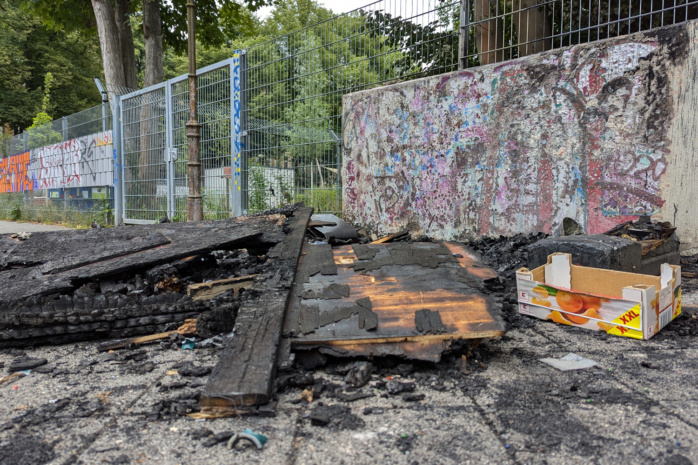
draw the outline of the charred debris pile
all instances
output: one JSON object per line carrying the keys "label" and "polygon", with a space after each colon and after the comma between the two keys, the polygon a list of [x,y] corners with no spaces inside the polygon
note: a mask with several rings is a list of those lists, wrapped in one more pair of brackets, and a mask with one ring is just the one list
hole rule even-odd
{"label": "charred debris pile", "polygon": [[[487,352],[486,345],[474,350],[481,339],[504,335],[505,327],[532,326],[533,322],[517,314],[515,272],[529,263],[529,249],[549,237],[542,233],[478,239],[466,244],[420,239],[414,242],[405,231],[372,241],[336,217],[315,215],[311,220],[312,209],[300,205],[255,216],[219,221],[162,224],[93,230],[0,236],[0,348],[99,339],[114,347],[113,339],[151,341],[194,318],[197,340],[228,333],[218,361],[198,399],[204,417],[267,412],[275,391],[295,387],[317,394],[335,388],[316,384],[311,370],[337,359],[331,371],[346,367],[348,383],[360,386],[365,373],[384,365],[407,370],[416,361],[439,362],[444,355],[450,371],[462,359],[455,371],[465,374],[481,365],[478,354]],[[642,241],[643,249],[652,250],[675,239],[673,228],[642,220],[638,223],[628,223],[608,232],[629,241]],[[375,361],[345,365],[346,358]],[[688,266],[696,266],[695,256],[684,260]],[[316,411],[319,423],[329,414]],[[578,234],[581,228],[567,228]]]}
{"label": "charred debris pile", "polygon": [[0,236],[0,346],[15,346],[42,343],[56,343],[99,338],[119,338],[156,333],[178,326],[187,319],[197,318],[197,332],[204,336],[231,330],[241,301],[259,294],[261,285],[277,272],[274,260],[268,257],[269,251],[286,237],[286,219],[295,211],[291,209],[264,216],[195,223],[167,223],[154,225]]}

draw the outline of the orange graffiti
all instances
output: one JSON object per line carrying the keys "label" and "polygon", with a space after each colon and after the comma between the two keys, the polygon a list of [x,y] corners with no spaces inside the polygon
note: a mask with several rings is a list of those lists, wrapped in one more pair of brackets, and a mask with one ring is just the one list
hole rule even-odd
{"label": "orange graffiti", "polygon": [[16,192],[29,191],[33,190],[33,184],[29,177],[30,152],[25,152],[20,154],[0,159],[0,193]]}

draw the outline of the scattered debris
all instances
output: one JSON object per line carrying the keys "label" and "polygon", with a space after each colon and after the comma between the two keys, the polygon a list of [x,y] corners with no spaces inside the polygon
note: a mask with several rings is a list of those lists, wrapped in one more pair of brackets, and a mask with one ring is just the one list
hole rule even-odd
{"label": "scattered debris", "polygon": [[33,358],[25,356],[20,356],[11,362],[8,368],[8,372],[11,373],[20,371],[29,370],[39,367],[48,363],[47,359],[43,358]]}
{"label": "scattered debris", "polygon": [[24,241],[29,239],[32,235],[32,233],[30,232],[22,232],[15,234],[11,234],[9,237],[12,239],[16,239],[20,241]]}
{"label": "scattered debris", "polygon": [[196,342],[196,338],[185,338],[182,343],[181,348],[183,350],[193,350],[195,346]]}
{"label": "scattered debris", "polygon": [[[26,374],[20,371],[21,372],[16,372],[1,379],[0,380],[0,385],[1,385],[11,380],[16,378],[20,378],[26,376]],[[16,385],[15,388],[16,390]]]}
{"label": "scattered debris", "polygon": [[540,361],[549,365],[561,371],[579,370],[598,366],[597,362],[573,353],[569,353],[559,359],[547,358],[540,359]]}
{"label": "scattered debris", "polygon": [[378,239],[371,242],[371,244],[379,244],[391,242],[395,242],[411,238],[408,230],[403,230],[398,232],[388,235]]}
{"label": "scattered debris", "polygon": [[327,406],[323,405],[319,405],[313,408],[309,414],[309,418],[312,426],[325,426],[342,430],[355,430],[365,426],[365,422],[360,418],[352,413],[350,408],[346,406],[337,404]]}
{"label": "scattered debris", "polygon": [[314,394],[315,394],[315,390],[313,386],[309,389],[304,389],[301,394],[301,400],[304,400],[309,403],[312,403]]}
{"label": "scattered debris", "polygon": [[358,389],[366,385],[371,378],[373,371],[373,365],[368,362],[356,362],[348,372],[345,377],[345,381],[351,389]]}
{"label": "scattered debris", "polygon": [[401,382],[393,380],[390,380],[385,383],[385,387],[389,395],[396,395],[407,392],[413,392],[415,389],[415,383],[411,382]]}
{"label": "scattered debris", "polygon": [[355,228],[350,224],[344,221],[335,215],[329,214],[316,214],[311,216],[311,221],[308,225],[308,229],[311,234],[317,238],[326,241],[331,244],[348,244],[358,240],[359,236]]}
{"label": "scattered debris", "polygon": [[237,433],[230,438],[227,444],[227,448],[230,449],[235,448],[236,444],[242,440],[246,440],[253,444],[256,448],[261,450],[267,441],[266,436],[256,433],[249,429],[245,429],[242,433]]}
{"label": "scattered debris", "polygon": [[566,216],[556,231],[555,237],[564,236],[568,236],[583,235],[587,233],[582,226],[573,219]]}
{"label": "scattered debris", "polygon": [[132,338],[118,340],[114,340],[98,344],[97,350],[102,352],[140,345],[158,341],[169,338],[174,334],[179,334],[184,336],[196,334],[196,319],[187,319],[177,330]]}
{"label": "scattered debris", "polygon": [[249,288],[252,284],[255,277],[260,276],[257,274],[253,275],[209,281],[203,283],[188,285],[186,294],[194,300],[203,300],[212,299],[228,291],[232,290],[237,297],[242,289]]}
{"label": "scattered debris", "polygon": [[203,444],[204,447],[212,447],[220,443],[228,441],[232,437],[236,434],[231,431],[225,431],[219,433],[213,434],[212,432],[208,436],[206,440]]}
{"label": "scattered debris", "polygon": [[370,398],[376,396],[370,392],[362,392],[358,391],[353,393],[349,393],[341,392],[335,393],[336,398],[345,402],[353,402],[361,399]]}

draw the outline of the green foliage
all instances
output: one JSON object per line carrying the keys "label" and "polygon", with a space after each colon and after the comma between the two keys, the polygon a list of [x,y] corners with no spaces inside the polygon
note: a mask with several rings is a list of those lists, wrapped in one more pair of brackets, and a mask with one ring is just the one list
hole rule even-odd
{"label": "green foliage", "polygon": [[17,221],[21,219],[22,215],[21,206],[17,203],[12,206],[9,213],[9,219],[13,221]]}
{"label": "green foliage", "polygon": [[324,189],[307,189],[298,195],[298,202],[304,202],[306,206],[313,207],[316,214],[323,213],[332,212],[334,213],[342,211],[342,199],[340,190],[336,187]]}
{"label": "green foliage", "polygon": [[28,138],[28,143],[30,148],[40,147],[60,142],[62,141],[62,134],[54,130],[51,124],[53,120],[48,113],[50,106],[51,108],[50,90],[53,83],[53,76],[51,72],[48,72],[45,77],[44,86],[44,95],[41,110],[33,119],[32,125],[27,128]]}
{"label": "green foliage", "polygon": [[[101,60],[96,36],[85,36],[75,32],[65,32],[43,24],[39,19],[22,9],[20,0],[0,0],[0,67],[3,71],[0,75],[0,124],[9,124],[12,130],[20,131],[32,124],[32,119],[41,111],[45,76],[50,72],[53,77],[51,89],[51,105],[46,112],[56,118],[75,113],[98,104],[101,99],[92,79],[93,76],[101,74]],[[70,9],[69,2],[61,2],[59,14],[68,13],[75,21],[80,15],[79,11]],[[44,2],[36,0],[36,4],[43,7]]]}
{"label": "green foliage", "polygon": [[250,211],[255,212],[264,211],[269,209],[268,198],[268,188],[266,179],[264,173],[264,168],[260,167],[252,167],[249,171],[249,184],[250,188],[249,197],[249,207]]}
{"label": "green foliage", "polygon": [[230,217],[230,201],[227,195],[219,191],[202,188],[203,208],[204,220],[216,220],[225,219]]}
{"label": "green foliage", "polygon": [[14,134],[10,127],[10,123],[5,123],[2,128],[2,131],[0,131],[0,157],[7,157],[13,154],[9,152],[7,144],[13,138]]}

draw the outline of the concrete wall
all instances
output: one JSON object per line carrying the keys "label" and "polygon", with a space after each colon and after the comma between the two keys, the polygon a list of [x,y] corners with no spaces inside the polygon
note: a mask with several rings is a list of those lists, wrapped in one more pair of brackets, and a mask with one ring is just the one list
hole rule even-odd
{"label": "concrete wall", "polygon": [[645,211],[676,224],[684,246],[698,247],[698,21],[685,24],[540,54],[516,60],[355,93],[344,97],[344,215],[381,235],[406,227],[439,239],[463,239],[474,236],[554,230],[566,215],[577,219],[591,233],[600,233]]}

